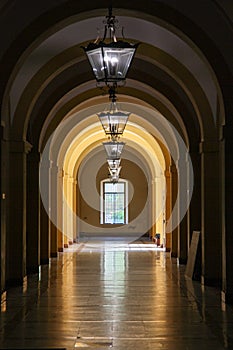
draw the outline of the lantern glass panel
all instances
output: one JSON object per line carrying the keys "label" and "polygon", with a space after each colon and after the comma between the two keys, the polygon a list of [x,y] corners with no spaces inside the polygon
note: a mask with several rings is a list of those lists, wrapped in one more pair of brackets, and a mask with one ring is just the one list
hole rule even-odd
{"label": "lantern glass panel", "polygon": [[107,159],[108,165],[110,169],[115,169],[119,167],[120,165],[120,161],[122,160],[118,159]]}
{"label": "lantern glass panel", "polygon": [[102,112],[98,114],[97,114],[104,130],[106,134],[107,135],[111,134],[112,135],[118,135],[123,134],[125,128],[130,114],[129,112],[124,112],[110,109],[110,110],[106,112]]}
{"label": "lantern glass panel", "polygon": [[104,142],[103,144],[105,148],[105,150],[107,154],[107,158],[110,159],[119,159],[121,155],[123,148],[125,144],[124,142]]}
{"label": "lantern glass panel", "polygon": [[107,80],[109,81],[113,81],[124,80],[126,77],[132,59],[135,51],[135,48],[112,48],[104,47],[103,50],[104,55],[103,58],[104,63],[106,68],[106,72]]}
{"label": "lantern glass panel", "polygon": [[109,170],[111,177],[119,177],[120,172],[121,168],[120,166],[119,168],[115,168],[113,169],[109,168]]}
{"label": "lantern glass panel", "polygon": [[98,82],[104,81],[111,82],[115,82],[125,80],[128,71],[133,57],[136,49],[134,46],[126,48],[124,47],[111,47],[109,43],[109,45],[100,46],[94,49],[90,50],[86,49],[86,53],[92,68],[95,77]]}

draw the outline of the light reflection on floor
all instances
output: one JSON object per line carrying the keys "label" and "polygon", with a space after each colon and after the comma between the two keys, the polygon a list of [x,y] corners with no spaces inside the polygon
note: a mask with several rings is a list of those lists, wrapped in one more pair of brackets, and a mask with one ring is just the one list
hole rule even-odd
{"label": "light reflection on floor", "polygon": [[233,310],[230,306],[221,307],[220,292],[210,287],[203,288],[199,283],[184,279],[184,267],[177,264],[164,249],[147,242],[136,242],[129,244],[121,244],[117,242],[90,242],[72,245],[56,258],[52,258],[48,266],[41,266],[39,275],[30,276],[24,286],[9,290],[2,299],[1,311],[1,348],[65,348],[69,350],[78,348],[128,350],[150,349],[183,350],[205,350],[210,348],[214,350],[232,349],[233,329]]}

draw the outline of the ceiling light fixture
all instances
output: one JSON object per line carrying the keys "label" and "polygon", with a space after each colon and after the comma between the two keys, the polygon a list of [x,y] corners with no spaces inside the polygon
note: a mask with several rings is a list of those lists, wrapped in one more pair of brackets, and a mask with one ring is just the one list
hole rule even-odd
{"label": "ceiling light fixture", "polygon": [[[116,25],[118,22],[116,18],[112,14],[112,6],[110,5],[108,9],[108,15],[103,23],[105,24],[104,31],[104,35],[100,42],[98,37],[95,42],[91,42],[85,47],[82,46],[86,54],[92,68],[95,78],[98,83],[103,82],[107,85],[113,83],[117,83],[121,82],[125,80],[137,48],[140,43],[133,44],[126,41],[122,40],[117,41],[116,34]],[[122,31],[122,36],[124,40],[123,30]],[[107,34],[110,36],[107,39]]]}
{"label": "ceiling light fixture", "polygon": [[108,165],[110,169],[115,169],[119,168],[121,159],[107,159]]}
{"label": "ceiling light fixture", "polygon": [[121,167],[114,169],[109,168],[110,177],[110,181],[113,182],[118,182],[120,173]]}
{"label": "ceiling light fixture", "polygon": [[102,125],[104,131],[106,135],[110,135],[112,140],[117,140],[120,135],[122,135],[125,129],[129,116],[131,113],[129,112],[121,111],[118,106],[116,101],[115,88],[116,87],[111,87],[109,90],[109,98],[111,101],[110,106],[107,107],[103,112],[99,113],[97,113],[99,119]]}
{"label": "ceiling light fixture", "polygon": [[120,159],[123,148],[125,144],[124,142],[108,141],[110,142],[104,142],[103,145],[105,149],[107,155],[107,159],[110,160],[115,160]]}

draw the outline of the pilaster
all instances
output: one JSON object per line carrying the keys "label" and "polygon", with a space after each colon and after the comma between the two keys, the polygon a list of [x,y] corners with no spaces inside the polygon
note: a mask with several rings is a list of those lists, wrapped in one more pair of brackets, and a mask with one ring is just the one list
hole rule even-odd
{"label": "pilaster", "polygon": [[73,180],[73,242],[76,242],[77,232],[77,201],[76,192],[77,194],[77,180]]}
{"label": "pilaster", "polygon": [[[171,174],[170,169],[165,171],[166,187],[166,223],[167,223],[171,215],[172,209],[172,204],[171,185]],[[166,231],[166,240],[165,238],[166,244],[166,251],[169,252],[171,251],[172,247],[172,234],[169,230],[169,232]]]}
{"label": "pilaster", "polygon": [[155,240],[156,231],[156,179],[152,179],[150,187],[151,199],[151,225],[152,223],[151,227],[150,234],[152,240]]}
{"label": "pilaster", "polygon": [[8,178],[9,170],[9,145],[7,141],[5,123],[1,120],[1,141],[0,146],[1,154],[0,152],[1,158],[1,167],[0,188],[1,188],[0,192],[1,196],[0,203],[1,221],[0,248],[1,253],[0,268],[0,293],[5,292],[6,272],[6,236],[7,214],[7,205],[9,194],[9,176]]}
{"label": "pilaster", "polygon": [[221,195],[221,200],[222,214],[221,218],[222,238],[222,300],[227,303],[233,304],[233,270],[232,266],[233,248],[233,181],[232,177],[233,171],[233,119],[232,117],[233,113],[232,98],[233,88],[229,86],[226,88],[228,94],[226,100],[226,105],[225,109],[226,115],[226,123],[224,127],[222,127],[222,135],[220,135],[221,169],[222,188]]}
{"label": "pilaster", "polygon": [[50,204],[49,203],[50,211],[50,224],[51,244],[51,257],[57,257],[58,249],[57,228],[57,202],[58,204],[57,198],[57,194],[58,174],[58,167],[52,162],[51,161],[50,174],[49,188],[50,194],[49,198]]}
{"label": "pilaster", "polygon": [[217,141],[206,141],[201,143],[200,142],[201,165],[201,184],[202,188],[201,195],[201,232],[202,254],[202,271],[201,280],[203,284],[220,286],[221,276],[221,240],[220,217],[220,208],[219,193],[220,189],[219,176],[219,146]]}
{"label": "pilaster", "polygon": [[[192,161],[194,174],[193,191],[189,209],[190,213],[190,238],[188,241],[188,251],[190,246],[193,231],[201,231],[201,156],[198,150],[190,152],[190,156]],[[201,280],[201,263],[202,265],[201,256],[201,236],[200,241],[198,245],[198,249],[197,253],[195,266],[194,277],[197,280]]]}
{"label": "pilaster", "polygon": [[63,194],[63,171],[62,169],[58,169],[58,177],[57,196],[57,236],[58,252],[63,252],[64,245],[63,238]]}
{"label": "pilaster", "polygon": [[43,264],[47,264],[49,263],[51,248],[50,220],[49,219],[50,212],[49,203],[50,199],[49,198],[49,181],[50,163],[49,159],[44,159],[41,164],[40,172],[40,176],[41,188],[43,188],[43,201],[41,197],[40,204],[40,239],[40,263]]}
{"label": "pilaster", "polygon": [[187,152],[180,155],[180,159],[177,163],[179,177],[178,181],[179,181],[178,199],[179,207],[179,224],[178,247],[178,259],[180,264],[187,264],[188,249],[188,245],[190,233],[189,220],[189,191],[192,184],[190,181],[191,174],[189,172],[191,168],[190,163],[189,153]]}
{"label": "pilaster", "polygon": [[27,273],[38,273],[40,264],[40,206],[39,175],[39,171],[40,153],[33,150],[27,155],[27,240]]}
{"label": "pilaster", "polygon": [[7,263],[6,286],[12,286],[22,284],[26,274],[26,156],[32,146],[28,142],[22,141],[10,141],[10,174],[9,172],[10,179],[9,202],[9,215],[7,239]]}
{"label": "pilaster", "polygon": [[[174,208],[178,199],[178,178],[176,165],[174,163],[170,166],[171,178],[171,194],[172,200],[171,198],[172,204],[172,222],[178,222],[178,214],[179,216],[178,209],[178,205],[176,210],[174,212]],[[178,256],[178,249],[179,229],[179,225],[178,225],[172,229],[172,239],[171,256],[177,258]]]}

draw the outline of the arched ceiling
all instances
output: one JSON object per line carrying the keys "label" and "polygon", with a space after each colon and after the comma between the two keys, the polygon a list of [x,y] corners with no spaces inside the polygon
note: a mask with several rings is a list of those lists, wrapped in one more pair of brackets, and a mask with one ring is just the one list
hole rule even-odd
{"label": "arched ceiling", "polygon": [[[77,46],[87,41],[94,40],[96,33],[95,28],[99,27],[103,21],[103,17],[90,18],[73,23],[64,27],[43,40],[41,44],[28,51],[32,51],[22,61],[15,74],[14,80],[10,89],[12,115],[13,116],[21,95],[29,82],[39,70],[55,57],[60,55],[71,48],[75,48],[76,54],[73,60],[69,61],[67,59],[64,65],[55,68],[50,74],[58,74],[56,70],[60,71],[65,69],[69,65],[71,66],[74,60],[78,70],[81,63],[84,58]],[[133,17],[127,17],[119,16],[118,19],[122,26],[127,29],[127,36],[132,39],[159,48],[161,51],[166,53],[185,67],[194,76],[206,95],[212,110],[213,115],[215,116],[216,100],[217,94],[210,70],[193,48],[178,36],[165,28],[156,24],[151,21]],[[149,59],[145,55],[145,60],[149,61]]]}
{"label": "arched ceiling", "polygon": [[[204,113],[206,121],[210,124],[216,121],[217,90],[211,75],[210,67],[204,62],[194,49],[178,36],[170,31],[147,20],[121,16],[119,20],[123,26],[129,25],[130,38],[141,42],[141,54],[139,49],[130,75],[136,80],[142,81],[156,90],[160,90],[179,110],[186,109],[189,117],[194,123],[202,125],[200,113]],[[82,84],[86,80],[91,80],[89,63],[79,46],[85,41],[93,39],[93,33],[90,37],[90,32],[95,33],[94,29],[101,21],[102,17],[96,17],[73,23],[51,35],[32,50],[28,50],[28,55],[23,57],[12,75],[15,79],[9,84],[9,88],[7,101],[11,111],[10,121],[20,132],[20,124],[26,130],[29,120],[33,123],[32,113],[41,101],[49,98],[50,104],[54,104],[56,100],[61,98],[76,86]],[[200,111],[195,94],[199,97],[203,111]],[[23,122],[22,117],[27,119]],[[62,63],[60,57],[63,56]]]}
{"label": "arched ceiling", "polygon": [[[229,38],[223,34],[233,31],[225,10],[218,1],[192,2],[188,4],[183,0],[174,4],[167,0],[148,2],[147,6],[137,0],[133,2],[121,1],[113,2],[114,12],[119,20],[120,26],[124,26],[126,37],[132,41],[140,41],[140,45],[129,73],[126,85],[119,89],[119,96],[129,103],[133,97],[159,111],[178,131],[188,147],[197,148],[200,140],[216,138],[218,134],[216,126],[219,122],[221,93],[217,68],[212,63],[212,56],[215,51],[215,60],[219,59],[219,52],[224,58],[223,64],[226,70],[231,68],[230,55],[225,51]],[[5,125],[11,124],[11,138],[15,140],[26,139],[37,149],[44,143],[63,120],[76,108],[86,108],[85,104],[96,106],[96,98],[100,98],[102,91],[96,87],[88,62],[80,46],[95,39],[98,27],[102,27],[102,22],[107,12],[108,1],[90,1],[86,3],[74,1],[62,0],[41,1],[37,4],[22,0],[20,4],[16,1],[5,1],[0,10],[0,28],[4,27],[5,36],[2,45],[0,59],[5,68],[2,77],[1,92],[4,96],[2,106],[2,115]],[[208,7],[208,29],[204,12]],[[217,29],[213,21],[217,18],[221,33]],[[225,42],[220,38],[225,36]],[[28,11],[21,11],[24,7]],[[207,60],[207,53],[211,56]]]}
{"label": "arched ceiling", "polygon": [[[105,109],[106,105],[103,101],[103,97],[98,99],[95,103],[85,104],[80,108],[74,109],[72,114],[68,115],[66,119],[57,127],[55,131],[48,140],[46,145],[43,150],[43,153],[48,155],[48,158],[61,169],[67,169],[67,173],[74,177],[73,170],[78,159],[82,154],[98,146],[106,138],[96,114],[99,111]],[[158,158],[162,168],[164,169],[169,167],[171,160],[167,155],[170,154],[174,161],[178,160],[180,156],[179,152],[182,148],[185,154],[188,150],[188,146],[183,141],[183,147],[181,144],[181,138],[174,127],[157,111],[144,104],[137,103],[136,98],[132,101],[123,102],[119,105],[122,109],[131,112],[127,126],[124,135],[124,139],[132,145],[139,153],[142,148],[148,155],[143,157],[150,159]],[[164,156],[166,159],[166,166],[164,162]]]}
{"label": "arched ceiling", "polygon": [[[121,141],[126,142],[126,146],[125,147],[134,149],[136,153],[140,154],[147,164],[150,169],[151,177],[154,178],[157,176],[163,175],[166,167],[164,158],[161,149],[156,141],[149,133],[135,125],[130,123],[127,128]],[[70,175],[72,178],[76,178],[77,167],[89,152],[101,145],[102,147],[103,159],[106,164],[106,170],[107,168],[106,156],[105,153],[104,148],[100,143],[108,141],[102,137],[103,135],[102,130],[100,130],[98,122],[97,124],[92,124],[92,128],[82,130],[81,135],[77,134],[75,139],[72,140],[69,147],[66,151],[65,157],[63,160],[63,168],[65,173]],[[124,158],[124,150],[122,155]]]}

